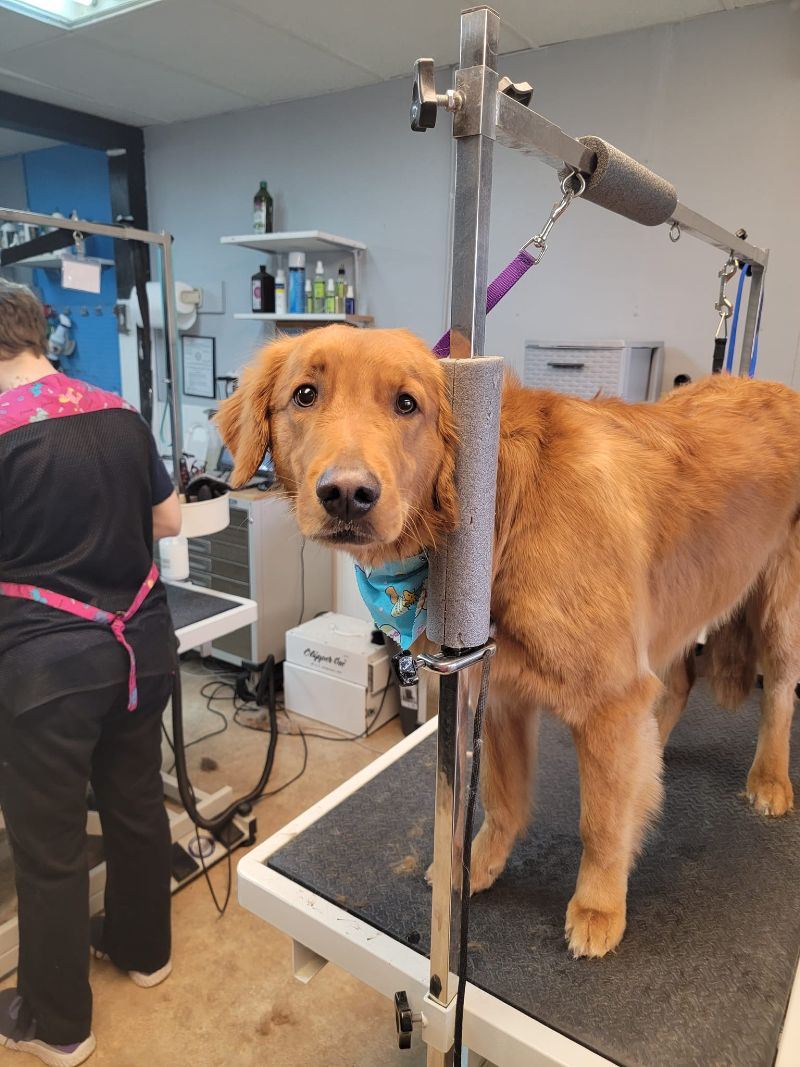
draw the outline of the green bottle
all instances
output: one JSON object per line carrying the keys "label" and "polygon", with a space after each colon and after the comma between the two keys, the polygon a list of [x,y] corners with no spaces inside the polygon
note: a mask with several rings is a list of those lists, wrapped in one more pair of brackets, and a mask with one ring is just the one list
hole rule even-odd
{"label": "green bottle", "polygon": [[345,314],[346,292],[347,287],[345,267],[341,264],[338,270],[338,275],[336,281],[336,304],[335,311],[340,314]]}
{"label": "green bottle", "polygon": [[253,202],[254,216],[253,227],[254,233],[271,233],[273,229],[273,199],[269,193],[266,181],[261,181]]}
{"label": "green bottle", "polygon": [[336,313],[336,295],[334,279],[332,277],[327,280],[325,300],[325,314],[332,314]]}
{"label": "green bottle", "polygon": [[320,259],[316,265],[313,286],[313,313],[320,314],[325,312],[326,289],[323,263]]}

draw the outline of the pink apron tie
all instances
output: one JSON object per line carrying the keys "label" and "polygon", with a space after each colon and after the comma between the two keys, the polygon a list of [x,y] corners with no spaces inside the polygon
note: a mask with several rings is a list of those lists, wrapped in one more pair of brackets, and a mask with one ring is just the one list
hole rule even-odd
{"label": "pink apron tie", "polygon": [[127,652],[130,664],[128,686],[129,690],[128,711],[134,711],[138,705],[135,653],[125,638],[125,624],[136,614],[158,579],[158,570],[154,562],[146,578],[128,609],[124,612],[112,613],[77,600],[40,587],[14,583],[0,582],[0,595],[15,598],[31,600],[89,621],[108,625],[114,637]]}

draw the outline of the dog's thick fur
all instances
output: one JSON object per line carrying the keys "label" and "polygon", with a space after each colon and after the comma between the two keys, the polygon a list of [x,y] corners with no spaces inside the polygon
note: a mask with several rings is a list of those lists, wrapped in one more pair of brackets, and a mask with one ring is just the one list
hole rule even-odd
{"label": "dog's thick fur", "polygon": [[[630,405],[609,398],[586,402],[559,394],[525,390],[509,376],[502,399],[492,606],[498,650],[486,723],[482,787],[486,817],[474,844],[472,889],[491,887],[529,818],[539,713],[548,709],[567,723],[574,737],[580,770],[583,855],[574,896],[567,907],[566,932],[575,955],[601,956],[618,945],[625,929],[627,879],[643,834],[661,805],[662,747],[684,708],[693,678],[689,652],[703,627],[711,629],[711,680],[721,702],[734,705],[750,690],[757,658],[764,676],[763,717],[746,793],[763,815],[784,815],[793,805],[787,755],[795,685],[800,673],[800,396],[780,384],[717,376],[677,390],[655,405]],[[268,446],[303,533],[347,548],[361,563],[376,563],[431,547],[458,522],[452,458],[456,442],[439,366],[423,343],[404,331],[357,331],[335,326],[295,339],[280,339],[260,354],[218,416],[223,436],[235,455],[238,480],[252,476]],[[315,495],[317,478],[328,469],[368,469],[382,485],[379,503],[357,524],[331,521]],[[293,404],[294,389],[306,382],[318,389],[316,404],[304,410]],[[401,416],[394,406],[399,391],[413,395],[420,410]]]}

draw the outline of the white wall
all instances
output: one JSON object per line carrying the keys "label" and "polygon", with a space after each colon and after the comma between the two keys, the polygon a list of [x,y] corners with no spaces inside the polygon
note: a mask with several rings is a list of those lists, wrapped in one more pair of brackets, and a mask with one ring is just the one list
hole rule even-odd
{"label": "white wall", "polygon": [[[369,246],[363,295],[379,326],[407,326],[433,343],[445,327],[452,142],[443,112],[436,130],[413,135],[408,128],[410,78],[338,94],[146,131],[150,223],[175,234],[176,275],[201,286],[205,279],[226,282],[228,315],[200,316],[195,332],[218,337],[218,373],[233,372],[266,336],[260,324],[233,321],[231,312],[248,309],[249,279],[259,263],[259,254],[220,246],[218,236],[249,231],[252,196],[260,179],[267,179],[276,198],[276,229],[318,228],[361,239]],[[564,44],[504,57],[500,70],[535,85],[535,107],[574,135],[596,132],[673,181],[683,202],[732,230],[744,225],[754,242],[771,248],[758,375],[793,382],[800,335],[796,250],[800,247],[800,215],[796,195],[800,161],[800,14],[795,3],[780,3],[708,16],[682,24]],[[666,341],[666,383],[682,371],[696,376],[709,370],[717,317],[714,311],[722,253],[689,237],[671,245],[665,227],[646,229],[589,204],[576,204],[559,224],[546,257],[489,318],[486,351],[502,354],[519,368],[526,339],[618,338]],[[495,159],[490,270],[496,273],[541,225],[558,193],[555,171],[498,147]],[[420,27],[420,54],[428,50]]]}
{"label": "white wall", "polygon": [[[379,326],[406,325],[433,342],[444,328],[451,140],[444,114],[436,130],[412,135],[407,124],[410,83],[405,79],[339,94],[147,130],[148,191],[152,224],[175,233],[176,274],[190,281],[225,280],[229,312],[247,309],[250,275],[257,267],[259,254],[219,246],[219,235],[249,230],[251,200],[259,179],[266,178],[276,196],[277,225],[285,229],[317,227],[363,239],[369,247],[364,293]],[[760,375],[792,381],[800,329],[800,307],[796,298],[795,250],[800,244],[800,216],[793,193],[800,170],[800,14],[787,2],[708,16],[682,24],[559,45],[504,57],[501,69],[536,86],[535,106],[574,135],[596,131],[674,181],[684,202],[731,229],[746,226],[755,242],[772,247],[760,357]],[[663,226],[650,231],[588,204],[577,204],[559,225],[544,263],[492,314],[487,347],[519,365],[526,338],[618,337],[666,340],[668,379],[683,370],[697,375],[709,367],[720,253],[688,237],[672,247]],[[536,162],[498,148],[496,158],[490,267],[498,270],[541,223],[558,192],[554,171]],[[195,332],[216,334],[221,371],[236,369],[265,336],[259,324],[236,322],[229,315],[201,316]],[[425,52],[424,28],[420,28],[420,51]]]}

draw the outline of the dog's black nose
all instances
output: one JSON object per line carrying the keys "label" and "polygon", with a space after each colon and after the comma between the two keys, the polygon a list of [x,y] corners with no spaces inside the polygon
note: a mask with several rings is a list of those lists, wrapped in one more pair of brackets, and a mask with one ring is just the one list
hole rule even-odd
{"label": "dog's black nose", "polygon": [[343,521],[351,521],[359,519],[371,509],[380,497],[381,487],[375,476],[365,469],[328,468],[320,477],[316,486],[317,496],[328,514]]}

